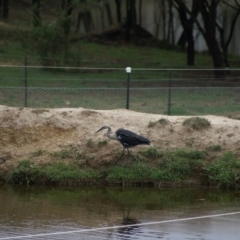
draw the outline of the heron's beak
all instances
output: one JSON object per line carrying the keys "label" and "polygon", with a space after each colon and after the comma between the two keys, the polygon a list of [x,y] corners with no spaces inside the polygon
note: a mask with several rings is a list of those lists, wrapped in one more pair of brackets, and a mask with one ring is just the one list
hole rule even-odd
{"label": "heron's beak", "polygon": [[97,133],[104,129],[102,126],[98,131],[95,132]]}

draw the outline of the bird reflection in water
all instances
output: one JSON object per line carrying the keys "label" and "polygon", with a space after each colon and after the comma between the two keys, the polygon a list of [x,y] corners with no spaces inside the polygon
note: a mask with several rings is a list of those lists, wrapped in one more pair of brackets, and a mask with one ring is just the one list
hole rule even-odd
{"label": "bird reflection in water", "polygon": [[[118,230],[119,238],[122,239],[128,239],[131,237],[129,236],[135,235],[140,232],[140,227],[136,224],[141,223],[141,222],[135,218],[130,217],[130,207],[128,207],[126,217],[125,214],[125,209],[123,209],[123,218],[122,225],[126,225],[126,227],[119,228]],[[136,226],[134,225],[135,223],[136,225]],[[128,226],[129,225],[131,226]]]}

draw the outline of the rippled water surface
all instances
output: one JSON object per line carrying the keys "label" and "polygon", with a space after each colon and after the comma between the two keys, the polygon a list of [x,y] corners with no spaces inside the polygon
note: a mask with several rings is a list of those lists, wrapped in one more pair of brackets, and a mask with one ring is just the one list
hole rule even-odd
{"label": "rippled water surface", "polygon": [[[79,187],[73,188],[41,187],[25,187],[0,185],[0,239],[101,239],[181,239],[206,239],[213,240],[240,239],[240,214],[226,215],[220,214],[229,213],[240,212],[240,193],[233,191],[229,192],[213,190],[179,189],[127,188],[85,188]],[[199,218],[203,216],[207,217]]]}

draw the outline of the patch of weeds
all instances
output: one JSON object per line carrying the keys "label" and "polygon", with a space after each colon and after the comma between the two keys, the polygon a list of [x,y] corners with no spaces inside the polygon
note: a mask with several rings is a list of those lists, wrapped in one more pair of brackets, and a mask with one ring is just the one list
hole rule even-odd
{"label": "patch of weeds", "polygon": [[84,180],[88,180],[99,177],[98,176],[98,174],[95,170],[88,168],[90,169],[85,169],[83,170],[79,169],[73,164],[71,164],[69,165],[63,162],[60,162],[49,166],[48,165],[44,171],[44,172],[47,178],[52,181],[57,181],[67,179]]}
{"label": "patch of weeds", "polygon": [[193,146],[194,142],[195,141],[191,138],[192,139],[187,139],[185,143],[186,146],[191,147]]}
{"label": "patch of weeds", "polygon": [[151,175],[152,170],[150,166],[147,164],[141,163],[139,162],[135,164],[132,168],[131,174],[134,178],[135,180],[140,181],[144,180],[149,179],[149,178]]}
{"label": "patch of weeds", "polygon": [[132,166],[127,168],[125,167],[117,166],[110,169],[107,174],[107,180],[110,181],[141,181],[147,179],[149,179],[149,176],[151,176],[151,170],[150,166],[142,163],[137,163]]}
{"label": "patch of weeds", "polygon": [[232,152],[227,152],[221,157],[215,161],[205,167],[205,171],[206,170],[208,174],[209,180],[215,184],[217,184],[217,187],[222,188],[234,188],[239,189],[240,187],[240,160],[236,158]]}
{"label": "patch of weeds", "polygon": [[33,109],[32,112],[36,114],[41,114],[45,112],[49,112],[49,110],[43,109]]}
{"label": "patch of weeds", "polygon": [[193,151],[177,150],[179,151],[169,152],[165,152],[154,175],[154,178],[162,178],[157,180],[166,180],[177,181],[189,178],[194,172],[195,169],[201,164],[199,160],[203,158],[204,158],[205,154],[204,152],[198,151]]}
{"label": "patch of weeds", "polygon": [[162,118],[157,121],[157,122],[164,126],[169,124],[169,120],[165,118]]}
{"label": "patch of weeds", "polygon": [[93,148],[95,144],[93,140],[90,138],[89,138],[86,143],[86,146],[89,148]]}
{"label": "patch of weeds", "polygon": [[177,155],[178,156],[190,159],[202,159],[206,156],[206,152],[204,151],[194,150],[190,151],[182,150],[178,150],[175,152]]}
{"label": "patch of weeds", "polygon": [[77,160],[86,159],[87,157],[87,155],[85,151],[79,152],[80,151],[76,151],[75,158]]}
{"label": "patch of weeds", "polygon": [[228,117],[232,119],[239,120],[240,120],[240,115],[238,114],[230,114]]}
{"label": "patch of weeds", "polygon": [[135,155],[131,155],[131,159],[129,160],[130,164],[132,162],[139,162],[143,161],[143,158],[138,154],[133,154]]}
{"label": "patch of weeds", "polygon": [[162,169],[158,169],[156,168],[151,174],[150,179],[151,177],[151,179],[156,181],[156,180],[160,181],[158,180],[163,181],[172,181],[174,180],[171,175],[172,174],[168,174],[168,172],[166,170]]}
{"label": "patch of weeds", "polygon": [[110,179],[110,181],[115,180],[129,180],[129,173],[126,168],[119,166],[118,166],[111,168],[107,173],[107,178],[108,182]]}
{"label": "patch of weeds", "polygon": [[52,156],[56,158],[65,159],[74,157],[72,155],[72,151],[70,150],[64,149],[60,151],[58,151],[51,153],[51,157]]}
{"label": "patch of weeds", "polygon": [[21,160],[23,161],[19,161],[17,166],[11,171],[9,173],[7,176],[7,181],[8,183],[17,184],[25,184],[29,185],[31,183],[36,181],[36,179],[42,176],[42,172],[41,168],[33,164],[28,160]]}
{"label": "patch of weeds", "polygon": [[72,161],[72,165],[73,164],[77,167],[81,168],[82,167],[86,164],[86,160],[84,159],[75,159]]}
{"label": "patch of weeds", "polygon": [[207,147],[207,150],[212,151],[221,151],[222,149],[223,148],[219,145],[215,145]]}
{"label": "patch of weeds", "polygon": [[33,152],[31,155],[31,157],[37,157],[43,155],[45,152],[45,150],[40,150]]}
{"label": "patch of weeds", "polygon": [[169,120],[165,118],[160,118],[159,120],[155,121],[150,121],[148,125],[148,127],[153,127],[158,124],[160,124],[162,126],[168,125],[169,124]]}
{"label": "patch of weeds", "polygon": [[98,142],[98,146],[103,147],[101,146],[105,146],[109,143],[108,142],[107,140],[101,140],[99,141]]}
{"label": "patch of weeds", "polygon": [[211,125],[210,121],[204,118],[198,117],[194,117],[186,119],[183,123],[184,126],[187,126],[195,130],[199,130],[206,129]]}
{"label": "patch of weeds", "polygon": [[150,121],[148,124],[148,126],[149,128],[155,126],[156,125],[156,121]]}
{"label": "patch of weeds", "polygon": [[154,159],[161,157],[163,154],[159,152],[156,148],[152,147],[150,147],[145,150],[140,151],[140,152],[143,156],[147,158]]}
{"label": "patch of weeds", "polygon": [[44,181],[50,181],[55,182],[65,180],[70,180],[87,181],[98,180],[101,176],[100,172],[91,168],[80,169],[77,165],[73,163],[69,164],[62,162],[55,163],[51,165],[43,167],[38,167],[40,166],[35,165],[28,160],[24,160],[19,162],[17,167],[16,167],[8,174],[7,179],[8,183],[19,184],[25,184],[36,183]]}

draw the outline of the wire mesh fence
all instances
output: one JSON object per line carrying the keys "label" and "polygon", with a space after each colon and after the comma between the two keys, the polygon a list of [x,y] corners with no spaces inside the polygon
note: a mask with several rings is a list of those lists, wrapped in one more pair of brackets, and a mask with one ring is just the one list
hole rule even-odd
{"label": "wire mesh fence", "polygon": [[[198,88],[192,87],[186,88],[131,88],[129,94],[128,109],[141,112],[162,114],[175,115],[203,115],[207,114],[226,115],[236,114],[240,113],[240,87],[229,87],[225,88],[221,87],[202,87]],[[27,98],[26,95],[26,89],[19,87],[0,87],[0,104],[17,107],[49,108],[72,107],[80,107],[94,109],[108,109],[127,108],[127,90],[123,88],[41,88],[29,87],[27,90]]]}
{"label": "wire mesh fence", "polygon": [[29,66],[25,65],[20,66],[0,65],[0,104],[17,107],[50,108],[73,107],[79,107],[95,109],[108,109],[125,108],[136,111],[151,113],[174,115],[203,115],[207,114],[224,115],[237,115],[240,111],[240,90],[239,77],[240,69],[236,69],[228,70],[227,78],[223,80],[215,79],[214,74],[214,70],[210,69],[142,69],[132,68],[130,72],[126,72],[125,68],[56,67]]}

